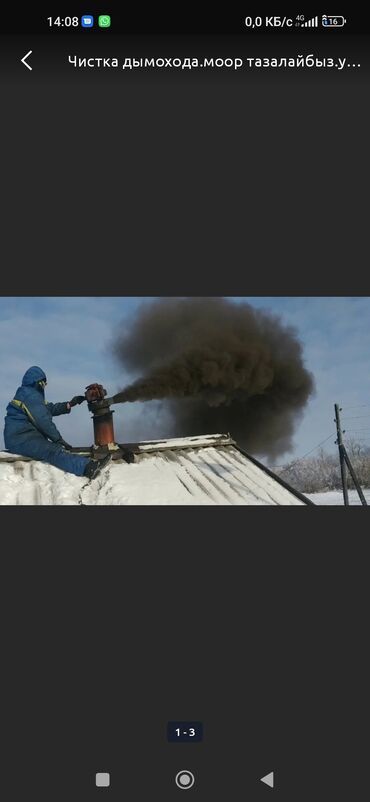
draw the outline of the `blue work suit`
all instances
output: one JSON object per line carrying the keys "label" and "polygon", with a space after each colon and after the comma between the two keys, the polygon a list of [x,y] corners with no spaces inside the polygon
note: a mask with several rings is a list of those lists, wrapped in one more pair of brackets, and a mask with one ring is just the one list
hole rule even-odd
{"label": "blue work suit", "polygon": [[6,449],[11,452],[49,463],[67,472],[82,476],[89,458],[68,452],[59,442],[62,438],[51,417],[69,413],[68,401],[54,404],[45,401],[44,390],[40,382],[46,381],[45,373],[36,365],[27,370],[23,378],[21,386],[17,390],[13,400],[7,405],[4,433],[4,440]]}

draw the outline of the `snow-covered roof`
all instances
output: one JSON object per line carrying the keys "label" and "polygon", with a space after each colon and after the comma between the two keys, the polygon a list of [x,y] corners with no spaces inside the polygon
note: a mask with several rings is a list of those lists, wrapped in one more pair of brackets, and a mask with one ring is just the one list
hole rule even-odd
{"label": "snow-covered roof", "polygon": [[134,446],[135,462],[131,464],[113,460],[93,482],[61,471],[53,466],[0,451],[0,504],[10,505],[17,504],[152,505],[302,505],[309,502],[257,461],[243,452],[229,435],[208,435],[210,436],[140,442]]}

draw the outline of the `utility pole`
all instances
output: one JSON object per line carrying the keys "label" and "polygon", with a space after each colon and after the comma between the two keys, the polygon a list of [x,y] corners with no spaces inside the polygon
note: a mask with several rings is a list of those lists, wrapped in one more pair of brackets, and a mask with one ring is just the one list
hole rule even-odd
{"label": "utility pole", "polygon": [[349,505],[346,471],[346,466],[350,473],[360,499],[363,506],[367,506],[367,502],[364,495],[348,455],[342,438],[343,432],[340,421],[340,411],[342,411],[338,404],[335,404],[335,419],[337,430],[337,438],[336,442],[338,445],[340,461],[344,503],[345,505]]}
{"label": "utility pole", "polygon": [[335,419],[337,431],[337,438],[336,443],[338,446],[340,463],[342,484],[344,501],[344,505],[349,505],[346,471],[345,450],[342,437],[342,431],[340,421],[340,408],[338,404],[335,404]]}

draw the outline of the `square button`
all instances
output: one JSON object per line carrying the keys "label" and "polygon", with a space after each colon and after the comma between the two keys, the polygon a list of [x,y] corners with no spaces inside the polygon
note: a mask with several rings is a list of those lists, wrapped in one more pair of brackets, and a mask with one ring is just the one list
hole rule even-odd
{"label": "square button", "polygon": [[100,773],[96,773],[96,786],[99,787],[109,787],[110,785],[110,774],[105,772],[98,772]]}
{"label": "square button", "polygon": [[85,15],[81,17],[81,26],[86,28],[90,28],[93,27],[94,23],[94,19],[92,15]]}
{"label": "square button", "polygon": [[98,19],[98,23],[99,27],[106,28],[111,26],[111,19],[110,15],[99,15]]}

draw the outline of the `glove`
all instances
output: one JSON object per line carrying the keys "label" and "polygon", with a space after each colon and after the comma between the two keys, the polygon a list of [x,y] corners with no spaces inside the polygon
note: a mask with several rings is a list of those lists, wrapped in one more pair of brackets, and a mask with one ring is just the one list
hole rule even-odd
{"label": "glove", "polygon": [[79,396],[74,396],[68,403],[70,407],[72,407],[76,405],[79,405],[85,401],[86,399],[84,395],[77,395]]}
{"label": "glove", "polygon": [[69,444],[62,438],[60,440],[56,441],[56,444],[61,445],[65,450],[69,450],[68,451],[73,449],[73,446]]}
{"label": "glove", "polygon": [[125,448],[121,449],[121,458],[126,462],[130,464],[135,462],[135,457],[134,452],[129,449]]}

